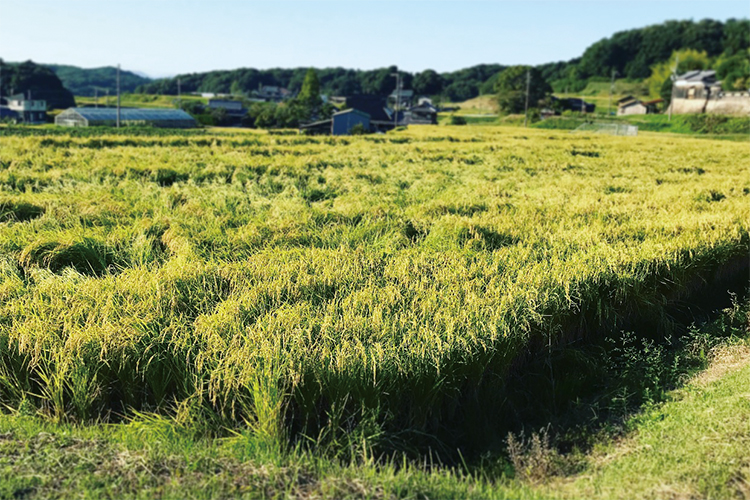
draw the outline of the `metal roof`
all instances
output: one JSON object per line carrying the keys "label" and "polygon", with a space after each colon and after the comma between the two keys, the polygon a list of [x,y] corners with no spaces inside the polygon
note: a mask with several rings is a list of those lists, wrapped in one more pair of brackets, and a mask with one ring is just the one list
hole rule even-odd
{"label": "metal roof", "polygon": [[338,116],[351,113],[357,114],[361,116],[365,117],[369,119],[370,118],[370,114],[366,112],[362,111],[358,109],[351,108],[345,110],[334,113],[333,116]]}
{"label": "metal roof", "polygon": [[[190,115],[182,110],[174,109],[120,108],[120,119],[123,121],[149,121],[172,120],[178,120],[195,121]],[[116,121],[117,117],[117,108],[71,108],[68,110],[78,114],[87,120],[92,121]]]}
{"label": "metal roof", "polygon": [[678,80],[682,80],[692,82],[698,82],[711,81],[715,80],[715,71],[711,70],[693,70],[677,77]]}

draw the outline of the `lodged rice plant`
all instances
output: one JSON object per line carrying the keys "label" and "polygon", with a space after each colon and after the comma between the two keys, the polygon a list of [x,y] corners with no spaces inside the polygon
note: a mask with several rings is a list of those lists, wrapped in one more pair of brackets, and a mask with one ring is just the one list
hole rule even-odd
{"label": "lodged rice plant", "polygon": [[320,444],[358,431],[366,439],[403,443],[424,435],[446,436],[485,419],[503,419],[502,389],[508,375],[550,346],[616,332],[619,325],[646,316],[668,323],[668,308],[722,272],[744,272],[750,247],[750,150],[742,143],[644,135],[634,138],[576,135],[560,132],[487,127],[413,127],[394,135],[328,138],[236,132],[110,134],[106,131],[0,134],[0,403],[13,407],[31,404],[58,420],[114,419],[144,411],[168,414],[203,433],[246,425],[274,447],[301,434]]}

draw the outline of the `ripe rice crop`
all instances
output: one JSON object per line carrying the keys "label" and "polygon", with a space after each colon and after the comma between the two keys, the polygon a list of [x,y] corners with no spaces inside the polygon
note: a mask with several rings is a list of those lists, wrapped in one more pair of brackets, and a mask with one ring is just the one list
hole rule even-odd
{"label": "ripe rice crop", "polygon": [[290,431],[323,440],[338,431],[383,426],[389,438],[437,432],[455,421],[468,422],[477,409],[502,411],[502,401],[491,401],[506,374],[545,346],[600,332],[639,314],[659,314],[685,290],[750,250],[750,152],[745,144],[652,135],[633,138],[576,135],[560,132],[487,127],[414,127],[394,135],[332,138],[244,133],[94,133],[15,134],[5,128],[0,137],[0,403],[14,408],[29,403],[58,420],[116,419],[137,412],[162,412],[206,432],[249,424],[261,438],[277,443]]}

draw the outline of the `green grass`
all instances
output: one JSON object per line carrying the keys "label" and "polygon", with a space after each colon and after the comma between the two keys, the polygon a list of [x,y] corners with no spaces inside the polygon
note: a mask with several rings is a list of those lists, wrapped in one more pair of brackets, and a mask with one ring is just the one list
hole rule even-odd
{"label": "green grass", "polygon": [[[556,116],[531,124],[532,128],[567,130],[574,130],[583,124],[589,122],[616,123],[625,123],[638,126],[640,132],[653,132],[679,134],[686,134],[698,136],[710,136],[717,139],[740,141],[750,141],[750,119],[746,118],[714,115],[676,115],[671,118],[664,114],[638,115],[623,117],[611,117],[604,119],[589,115],[585,116],[576,113],[569,116]],[[511,124],[518,121],[510,119]],[[505,123],[501,118],[500,123]]]}
{"label": "green grass", "polygon": [[117,421],[145,411],[183,422],[197,434],[220,437],[247,430],[272,449],[305,443],[311,447],[350,450],[350,439],[380,453],[434,448],[480,454],[485,447],[501,447],[512,411],[501,395],[512,391],[505,382],[528,359],[546,357],[548,349],[578,337],[593,341],[639,317],[651,318],[658,330],[670,330],[669,306],[687,299],[683,291],[749,251],[750,154],[744,144],[677,137],[622,138],[505,127],[417,127],[384,136],[331,138],[239,133],[136,131],[49,132],[6,129],[0,141],[0,204],[20,215],[26,203],[43,210],[3,219],[0,225],[0,402],[13,409],[27,404],[57,422]]}
{"label": "green grass", "polygon": [[[151,108],[174,108],[177,97],[169,95],[133,94],[129,93],[121,94],[121,106],[128,107]],[[98,105],[102,107],[106,106],[108,101],[110,107],[116,106],[116,96],[99,96],[97,102],[94,97],[84,96],[76,96],[75,98],[77,107],[86,105],[91,106],[98,102]],[[184,101],[207,103],[207,99],[199,96],[188,95],[184,95],[179,98]]]}
{"label": "green grass", "polygon": [[632,95],[638,98],[648,99],[648,86],[641,82],[629,82],[625,80],[619,79],[615,81],[614,89],[610,102],[610,96],[611,82],[588,82],[586,87],[581,92],[575,92],[565,93],[563,88],[561,92],[555,92],[554,95],[561,98],[566,98],[570,97],[581,98],[587,102],[595,104],[597,114],[606,115],[607,111],[611,101],[611,111],[616,113],[618,100],[628,95]]}

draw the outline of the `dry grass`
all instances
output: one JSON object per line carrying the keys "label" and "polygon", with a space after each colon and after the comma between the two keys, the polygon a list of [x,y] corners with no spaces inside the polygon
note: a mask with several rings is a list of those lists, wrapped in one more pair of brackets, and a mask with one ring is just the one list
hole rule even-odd
{"label": "dry grass", "polygon": [[691,383],[699,387],[704,387],[724,377],[729,373],[740,369],[750,364],[750,346],[743,344],[738,345],[722,346],[716,349],[711,355],[712,360],[708,368],[696,375]]}

